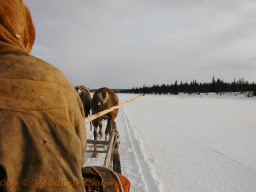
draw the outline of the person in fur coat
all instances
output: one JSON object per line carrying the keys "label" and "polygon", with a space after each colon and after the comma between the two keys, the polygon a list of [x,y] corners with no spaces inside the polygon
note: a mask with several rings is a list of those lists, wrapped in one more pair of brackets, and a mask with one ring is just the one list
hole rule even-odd
{"label": "person in fur coat", "polygon": [[87,136],[84,121],[84,110],[80,99],[76,91],[71,83],[67,79],[62,72],[50,64],[29,54],[32,48],[35,37],[35,31],[29,10],[22,0],[0,0],[0,179],[1,183],[0,187],[0,191],[9,192],[31,192],[36,191],[53,192],[85,192],[81,169],[84,162]]}

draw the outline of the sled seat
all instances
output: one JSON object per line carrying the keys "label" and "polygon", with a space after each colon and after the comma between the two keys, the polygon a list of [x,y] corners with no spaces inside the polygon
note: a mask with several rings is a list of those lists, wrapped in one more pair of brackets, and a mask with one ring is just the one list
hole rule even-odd
{"label": "sled seat", "polygon": [[82,169],[82,173],[84,181],[84,184],[86,191],[105,192],[129,192],[130,190],[130,182],[127,178],[120,174],[115,172],[109,168],[103,167],[93,166],[95,167],[83,167]]}

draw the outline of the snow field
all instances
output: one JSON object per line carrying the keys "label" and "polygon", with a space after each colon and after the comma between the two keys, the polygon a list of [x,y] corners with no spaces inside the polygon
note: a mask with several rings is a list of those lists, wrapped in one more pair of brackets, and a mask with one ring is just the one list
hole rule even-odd
{"label": "snow field", "polygon": [[[210,191],[227,192],[233,192],[237,191],[244,192],[256,192],[256,131],[255,110],[256,106],[255,99],[248,99],[243,97],[225,96],[216,96],[212,95],[204,96],[188,96],[184,95],[172,96],[165,96],[147,95],[120,109],[116,120],[120,136],[121,143],[120,147],[122,166],[122,172],[131,182],[131,192],[206,192]],[[99,159],[92,159],[87,153],[85,165],[102,165],[104,161],[104,155],[100,155]],[[132,94],[118,94],[121,103],[137,95]],[[87,124],[88,136],[92,138],[92,134]]]}

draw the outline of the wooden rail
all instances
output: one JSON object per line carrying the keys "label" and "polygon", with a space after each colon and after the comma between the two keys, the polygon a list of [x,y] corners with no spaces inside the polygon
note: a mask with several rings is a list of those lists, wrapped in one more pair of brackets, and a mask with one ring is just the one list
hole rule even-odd
{"label": "wooden rail", "polygon": [[115,106],[112,107],[100,112],[86,118],[85,119],[85,123],[91,122],[92,121],[110,112],[123,106],[131,102],[132,102],[137,99],[145,95],[146,94],[140,94],[140,95],[129,100],[119,105]]}

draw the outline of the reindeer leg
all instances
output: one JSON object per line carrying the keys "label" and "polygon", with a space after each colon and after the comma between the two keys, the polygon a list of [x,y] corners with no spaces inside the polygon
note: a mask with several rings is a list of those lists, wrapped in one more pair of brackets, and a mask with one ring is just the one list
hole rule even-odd
{"label": "reindeer leg", "polygon": [[99,135],[102,139],[103,136],[102,129],[103,124],[102,126],[102,121],[100,119],[99,123],[99,127],[100,127],[99,131]]}
{"label": "reindeer leg", "polygon": [[[94,140],[97,141],[98,134],[97,133],[97,127],[94,126]],[[96,148],[94,148],[94,152],[92,154],[92,158],[97,158],[98,157],[98,153],[96,152]],[[95,143],[94,145],[96,145]]]}
{"label": "reindeer leg", "polygon": [[111,116],[108,120],[107,126],[105,132],[105,141],[107,141],[107,136],[111,133],[112,129],[112,125],[114,121],[114,120]]}
{"label": "reindeer leg", "polygon": [[[90,109],[90,105],[88,108],[88,117],[91,116]],[[90,121],[90,131],[92,131],[92,121]]]}
{"label": "reindeer leg", "polygon": [[90,131],[92,131],[92,122],[90,122]]}

